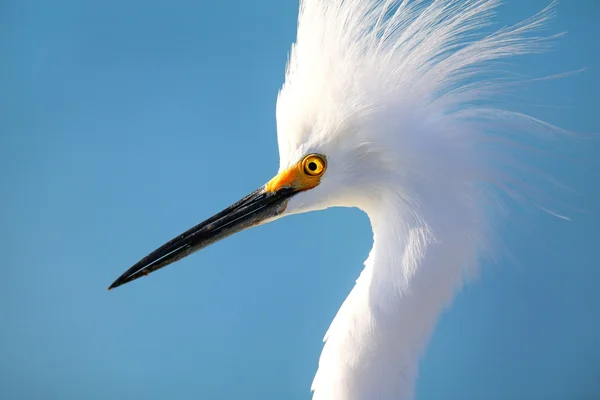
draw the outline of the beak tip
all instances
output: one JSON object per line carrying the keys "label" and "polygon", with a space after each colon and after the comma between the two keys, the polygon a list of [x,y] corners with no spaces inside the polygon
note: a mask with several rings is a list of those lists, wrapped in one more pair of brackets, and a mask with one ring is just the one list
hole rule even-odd
{"label": "beak tip", "polygon": [[108,287],[108,291],[110,291],[115,288],[121,285],[122,284],[118,282],[118,280],[114,282]]}

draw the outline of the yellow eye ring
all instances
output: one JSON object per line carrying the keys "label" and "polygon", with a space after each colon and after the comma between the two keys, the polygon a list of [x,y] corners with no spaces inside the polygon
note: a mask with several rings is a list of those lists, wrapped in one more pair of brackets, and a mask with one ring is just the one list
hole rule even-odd
{"label": "yellow eye ring", "polygon": [[322,175],[326,169],[326,163],[324,157],[314,154],[305,157],[302,163],[302,168],[305,174],[310,176],[317,177]]}

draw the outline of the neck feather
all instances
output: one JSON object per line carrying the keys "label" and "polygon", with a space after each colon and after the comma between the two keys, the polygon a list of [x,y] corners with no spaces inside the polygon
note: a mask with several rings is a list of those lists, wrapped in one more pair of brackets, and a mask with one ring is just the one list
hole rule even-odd
{"label": "neck feather", "polygon": [[417,374],[419,357],[431,335],[440,312],[452,299],[469,267],[475,265],[477,245],[475,240],[480,232],[475,211],[463,199],[440,196],[422,198],[418,210],[407,206],[396,196],[391,194],[363,208],[369,215],[374,235],[374,244],[357,283],[337,314],[325,338],[326,342],[319,363],[319,368],[313,384],[314,400],[403,400],[412,398]]}

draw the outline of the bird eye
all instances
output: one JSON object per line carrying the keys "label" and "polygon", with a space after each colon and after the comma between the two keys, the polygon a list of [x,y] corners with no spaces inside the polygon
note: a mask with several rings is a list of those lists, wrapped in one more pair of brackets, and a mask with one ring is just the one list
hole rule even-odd
{"label": "bird eye", "polygon": [[308,155],[303,161],[303,169],[306,174],[310,176],[319,176],[323,174],[326,168],[326,164],[324,158],[320,156],[316,155]]}

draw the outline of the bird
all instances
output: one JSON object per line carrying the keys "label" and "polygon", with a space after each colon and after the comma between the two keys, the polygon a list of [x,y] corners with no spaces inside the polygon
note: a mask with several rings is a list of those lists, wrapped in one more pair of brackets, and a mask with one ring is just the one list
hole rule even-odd
{"label": "bird", "polygon": [[300,0],[296,40],[291,46],[283,84],[276,99],[276,126],[280,165],[277,173],[260,188],[148,254],[114,281],[109,290],[149,274],[236,233],[287,216],[335,207],[355,207],[368,214],[374,241],[361,274],[328,328],[311,389],[313,400],[405,400],[414,398],[420,358],[442,313],[486,260],[494,257],[501,240],[498,233],[508,215],[507,204],[518,202],[538,204],[528,185],[543,174],[528,165],[528,152],[520,152],[534,136],[549,137],[562,130],[508,106],[504,97],[528,82],[503,68],[512,57],[548,51],[559,34],[540,34],[556,14],[557,1],[515,25],[493,29],[493,19],[500,0]]}

